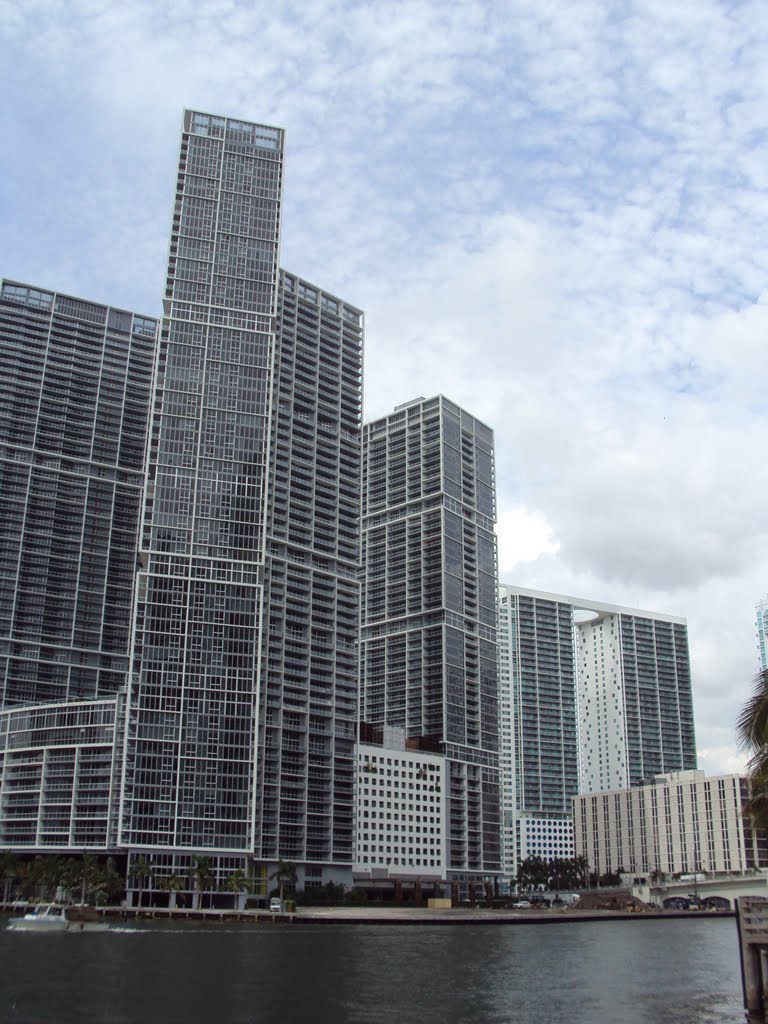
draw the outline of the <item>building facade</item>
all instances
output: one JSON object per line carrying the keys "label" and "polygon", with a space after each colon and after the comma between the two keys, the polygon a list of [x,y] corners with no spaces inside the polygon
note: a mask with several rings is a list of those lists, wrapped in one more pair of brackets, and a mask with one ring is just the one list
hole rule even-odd
{"label": "building facade", "polygon": [[683,873],[735,873],[768,866],[765,835],[753,831],[743,810],[748,796],[748,784],[745,778],[734,774],[707,778],[702,771],[682,771],[662,774],[645,784],[626,789],[580,795],[574,798],[574,828],[576,853],[586,857],[592,870],[602,874],[619,871],[645,877]]}
{"label": "building facade", "polygon": [[572,856],[574,852],[570,802],[576,794],[626,788],[663,772],[696,769],[696,756],[687,629],[685,619],[513,586],[499,587],[501,757],[504,810],[503,841],[505,874],[512,880],[522,859],[528,856]]}
{"label": "building facade", "polygon": [[768,596],[756,603],[756,632],[758,652],[759,666],[760,670],[764,671],[768,670]]}
{"label": "building facade", "polygon": [[446,760],[440,755],[409,749],[403,730],[385,730],[391,733],[400,732],[400,742],[394,742],[389,736],[382,744],[360,743],[358,749],[357,803],[356,807],[357,841],[354,874],[356,884],[370,886],[378,883],[426,881],[439,882],[446,878],[447,862],[446,808],[447,802]]}
{"label": "building facade", "polygon": [[115,851],[136,563],[158,323],[156,319],[6,279],[0,285],[0,507],[3,519],[0,564],[0,847],[29,852]]}
{"label": "building facade", "polygon": [[125,690],[110,698],[15,706],[0,711],[0,847],[37,853],[116,852],[119,796],[125,717]]}
{"label": "building facade", "polygon": [[448,786],[448,878],[462,883],[485,879],[500,871],[500,790],[498,760],[498,688],[496,605],[495,485],[493,435],[489,428],[443,396],[415,401],[364,427],[363,518],[363,586],[361,624],[361,721],[369,725],[402,727],[412,748],[442,754],[447,760]]}
{"label": "building facade", "polygon": [[300,873],[335,881],[351,878],[358,597],[362,312],[278,269],[284,134],[281,129],[188,111],[184,117],[148,468],[121,813],[121,841],[130,851],[129,876],[138,856],[150,861],[157,874],[188,875],[204,856],[216,888],[237,870],[267,881],[277,859],[295,860]]}
{"label": "building facade", "polygon": [[518,864],[530,857],[539,857],[546,862],[556,859],[570,859],[575,856],[572,816],[555,815],[547,816],[522,814],[517,814],[515,841]]}
{"label": "building facade", "polygon": [[574,602],[577,646],[579,743],[581,760],[580,793],[631,787],[664,772],[696,769],[696,753],[687,626],[683,618],[589,602]]}
{"label": "building facade", "polygon": [[264,646],[258,755],[262,765],[256,776],[256,857],[264,863],[284,857],[309,868],[313,879],[349,881],[354,849],[354,792],[358,686],[357,643],[359,630],[360,512],[363,317],[360,310],[290,274],[281,271],[275,368],[265,551]]}
{"label": "building facade", "polygon": [[573,622],[573,605],[565,598],[502,584],[499,591],[500,698],[500,760],[502,769],[504,874],[514,880],[519,862],[529,856],[572,857],[571,800],[578,793],[579,777],[577,719],[576,663]]}
{"label": "building facade", "polygon": [[152,318],[7,280],[0,282],[0,515],[4,524],[0,541],[0,708],[39,702],[74,701],[113,695],[127,683],[132,607],[157,324]]}

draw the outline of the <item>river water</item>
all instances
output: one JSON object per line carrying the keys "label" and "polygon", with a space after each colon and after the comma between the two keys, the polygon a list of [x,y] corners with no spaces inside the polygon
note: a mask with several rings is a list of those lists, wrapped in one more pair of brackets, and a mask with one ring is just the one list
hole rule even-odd
{"label": "river water", "polygon": [[733,918],[707,918],[498,925],[319,925],[150,923],[116,928],[107,934],[55,935],[0,931],[0,1022],[131,1024],[308,1024],[503,1024],[743,1024],[743,1014],[736,925]]}

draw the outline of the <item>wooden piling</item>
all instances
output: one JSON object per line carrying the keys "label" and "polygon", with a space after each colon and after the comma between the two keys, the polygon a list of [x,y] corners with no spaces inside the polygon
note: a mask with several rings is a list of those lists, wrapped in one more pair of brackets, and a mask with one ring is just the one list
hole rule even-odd
{"label": "wooden piling", "polygon": [[736,912],[739,940],[744,1006],[752,1018],[764,1020],[768,997],[768,899],[763,897],[747,896],[736,899]]}

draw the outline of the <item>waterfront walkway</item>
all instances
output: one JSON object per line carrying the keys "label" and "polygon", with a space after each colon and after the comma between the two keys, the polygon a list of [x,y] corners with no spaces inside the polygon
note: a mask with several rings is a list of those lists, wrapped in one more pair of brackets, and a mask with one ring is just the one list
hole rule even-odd
{"label": "waterfront walkway", "polygon": [[[733,911],[717,911],[695,912],[651,909],[638,912],[615,910],[581,910],[566,908],[519,910],[457,907],[453,908],[435,908],[404,906],[344,906],[321,906],[299,907],[295,912],[270,913],[266,910],[201,909],[138,907],[98,907],[99,916],[107,920],[188,920],[193,921],[292,924],[310,923],[314,924],[443,925],[508,925],[660,918],[734,917]],[[34,904],[0,904],[0,913],[19,915]]]}

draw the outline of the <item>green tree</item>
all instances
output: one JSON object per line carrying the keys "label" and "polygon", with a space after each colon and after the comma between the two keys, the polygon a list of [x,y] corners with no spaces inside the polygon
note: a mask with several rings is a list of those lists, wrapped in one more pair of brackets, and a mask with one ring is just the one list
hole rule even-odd
{"label": "green tree", "polygon": [[143,900],[146,884],[152,877],[153,869],[151,864],[144,855],[140,855],[134,860],[132,874],[139,896],[138,905],[140,908],[143,904]]}
{"label": "green tree", "polygon": [[125,879],[117,869],[114,858],[108,857],[103,869],[103,886],[105,897],[110,905],[118,905],[125,895]]}
{"label": "green tree", "polygon": [[549,874],[547,863],[538,855],[528,857],[518,865],[517,883],[520,890],[527,891],[541,887],[547,887]]}
{"label": "green tree", "polygon": [[741,709],[736,721],[736,733],[741,747],[751,755],[746,767],[750,788],[750,797],[744,808],[745,814],[749,815],[754,826],[763,829],[768,828],[768,670],[763,670],[754,677],[752,693]]}
{"label": "green tree", "polygon": [[297,881],[297,872],[295,864],[290,861],[284,861],[282,858],[278,860],[275,871],[270,876],[270,880],[276,881],[278,886],[280,899],[283,900],[285,888],[295,889]]}
{"label": "green tree", "polygon": [[[66,870],[66,887],[70,892],[70,898],[78,900],[81,905],[91,902],[98,903],[106,893],[106,881],[105,872],[100,865],[96,857],[91,852],[87,852],[80,858],[72,859]],[[60,884],[63,877],[60,873]]]}
{"label": "green tree", "polygon": [[8,903],[19,881],[20,875],[23,869],[20,861],[17,855],[11,852],[4,852],[0,854],[0,880],[3,886],[3,902]]}
{"label": "green tree", "polygon": [[177,895],[184,887],[184,880],[175,872],[170,873],[172,874],[163,877],[158,883],[159,888],[169,893],[169,905],[170,909],[176,908]]}
{"label": "green tree", "polygon": [[197,894],[198,905],[201,909],[203,905],[204,893],[212,889],[215,883],[215,878],[210,858],[208,857],[194,857],[193,877]]}
{"label": "green tree", "polygon": [[585,855],[578,855],[571,859],[578,881],[574,883],[574,887],[584,888],[588,887],[589,881],[589,861]]}
{"label": "green tree", "polygon": [[350,905],[356,905],[361,906],[367,904],[368,898],[366,890],[360,887],[354,887],[345,895],[345,902]]}
{"label": "green tree", "polygon": [[584,875],[581,861],[586,858],[556,858],[548,862],[547,867],[548,883],[550,888],[558,892],[567,889],[580,888],[582,884]]}
{"label": "green tree", "polygon": [[251,890],[251,884],[249,879],[245,872],[238,867],[227,876],[222,885],[222,890],[233,893],[234,897],[234,908],[238,909],[240,902],[240,893]]}
{"label": "green tree", "polygon": [[599,887],[618,887],[621,883],[621,874],[623,873],[620,867],[616,872],[607,872],[599,877]]}
{"label": "green tree", "polygon": [[24,874],[24,885],[25,893],[38,899],[47,900],[55,899],[57,890],[62,884],[66,877],[66,863],[59,856],[45,855],[39,855],[27,864]]}

